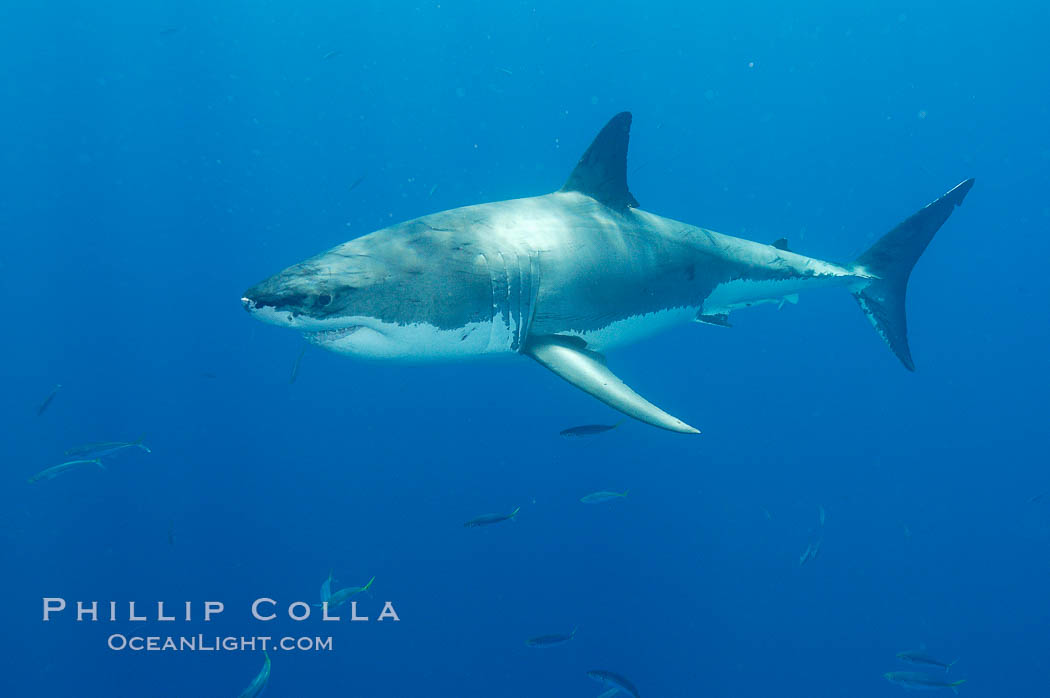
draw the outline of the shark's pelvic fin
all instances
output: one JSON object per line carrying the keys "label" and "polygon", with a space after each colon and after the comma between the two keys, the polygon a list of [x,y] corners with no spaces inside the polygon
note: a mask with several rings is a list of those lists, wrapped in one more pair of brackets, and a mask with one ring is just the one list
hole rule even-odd
{"label": "shark's pelvic fin", "polygon": [[961,203],[974,184],[973,178],[963,182],[898,225],[855,260],[853,268],[876,277],[861,288],[854,290],[853,294],[875,329],[906,368],[913,372],[915,368],[908,343],[905,304],[907,283],[913,267],[938,230]]}
{"label": "shark's pelvic fin", "polygon": [[636,393],[606,367],[600,354],[587,350],[583,341],[575,338],[553,335],[531,338],[525,348],[525,353],[570,383],[625,414],[646,423],[675,432],[695,434],[699,431],[655,406]]}
{"label": "shark's pelvic fin", "polygon": [[575,191],[591,197],[611,208],[622,212],[639,205],[628,189],[626,173],[626,161],[632,116],[630,112],[622,112],[612,118],[596,137],[579,162],[561,191],[566,192]]}
{"label": "shark's pelvic fin", "polygon": [[728,313],[705,314],[698,313],[694,319],[695,322],[729,328],[733,326],[729,322],[729,317]]}

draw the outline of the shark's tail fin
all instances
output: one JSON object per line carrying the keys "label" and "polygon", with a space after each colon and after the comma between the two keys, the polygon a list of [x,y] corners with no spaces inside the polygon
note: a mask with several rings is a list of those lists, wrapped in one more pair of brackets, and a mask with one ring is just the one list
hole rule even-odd
{"label": "shark's tail fin", "polygon": [[905,367],[912,372],[915,368],[908,345],[905,306],[906,289],[911,270],[938,230],[962,201],[974,184],[974,179],[968,179],[911,216],[885,235],[855,261],[853,266],[860,273],[873,277],[866,285],[854,289],[853,294],[874,327]]}
{"label": "shark's tail fin", "polygon": [[966,679],[962,679],[955,681],[948,684],[955,694],[959,694],[958,693],[957,687],[966,682]]}

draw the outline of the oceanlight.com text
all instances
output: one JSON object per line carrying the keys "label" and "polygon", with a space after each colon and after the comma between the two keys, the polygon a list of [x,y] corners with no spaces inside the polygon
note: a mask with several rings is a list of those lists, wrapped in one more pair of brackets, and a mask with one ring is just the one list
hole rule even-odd
{"label": "oceanlight.com text", "polygon": [[202,634],[187,636],[127,636],[119,633],[110,635],[107,640],[109,650],[138,652],[143,651],[260,651],[275,650],[308,652],[333,650],[333,640],[331,636],[323,637],[319,636],[311,637],[305,636],[295,637],[287,636],[276,638],[269,636],[206,636]]}

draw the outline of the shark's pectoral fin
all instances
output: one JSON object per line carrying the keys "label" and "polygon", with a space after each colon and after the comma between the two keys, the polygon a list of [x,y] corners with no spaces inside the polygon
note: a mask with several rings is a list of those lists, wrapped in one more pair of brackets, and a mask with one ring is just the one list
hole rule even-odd
{"label": "shark's pectoral fin", "polygon": [[525,353],[570,383],[625,414],[646,423],[675,432],[695,434],[699,431],[660,409],[636,393],[606,367],[600,354],[587,350],[583,342],[574,338],[553,335],[534,338],[530,338],[525,348]]}

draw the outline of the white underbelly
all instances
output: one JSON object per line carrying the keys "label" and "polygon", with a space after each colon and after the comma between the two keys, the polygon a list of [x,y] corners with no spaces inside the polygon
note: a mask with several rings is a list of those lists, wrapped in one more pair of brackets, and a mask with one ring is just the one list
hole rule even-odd
{"label": "white underbelly", "polygon": [[726,314],[736,309],[767,303],[797,302],[799,292],[826,286],[844,285],[848,282],[849,276],[822,276],[776,280],[761,280],[739,279],[720,284],[710,293],[703,303],[703,313],[707,315]]}
{"label": "white underbelly", "polygon": [[677,325],[687,323],[694,319],[698,311],[698,307],[679,307],[642,314],[615,321],[602,328],[584,331],[565,331],[558,334],[580,337],[587,343],[587,347],[598,352],[637,341],[658,333]]}
{"label": "white underbelly", "polygon": [[474,322],[458,328],[444,329],[425,323],[415,323],[404,325],[379,322],[372,319],[367,326],[361,327],[348,335],[332,341],[313,341],[320,347],[336,353],[372,359],[399,360],[414,362],[454,360],[493,354],[504,354],[514,352],[511,346],[514,330],[501,322]]}

